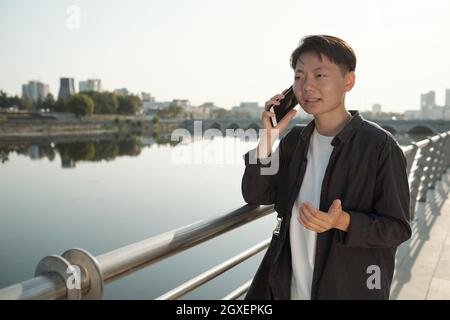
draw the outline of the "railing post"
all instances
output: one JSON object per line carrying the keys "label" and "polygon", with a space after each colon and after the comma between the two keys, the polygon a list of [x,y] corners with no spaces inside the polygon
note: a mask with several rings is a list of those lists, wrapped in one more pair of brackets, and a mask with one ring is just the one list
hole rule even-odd
{"label": "railing post", "polygon": [[413,145],[412,143],[413,149],[405,156],[407,161],[407,167],[406,169],[408,177],[410,176],[411,172],[412,166],[416,157],[416,156],[418,149],[417,144],[413,143]]}
{"label": "railing post", "polygon": [[417,143],[413,143],[416,150],[414,160],[411,165],[411,170],[410,189],[410,218],[412,222],[415,218],[415,209],[417,202],[420,185],[424,167],[424,148],[419,148]]}
{"label": "railing post", "polygon": [[447,162],[448,150],[449,146],[448,145],[449,138],[449,134],[450,133],[446,132],[442,134],[440,155],[438,173],[437,180],[441,180],[443,173],[444,175],[447,171]]}
{"label": "railing post", "polygon": [[413,149],[406,155],[407,163],[407,172],[408,180],[410,188],[410,212],[409,212],[411,222],[414,218],[415,214],[414,215],[415,210],[417,195],[418,187],[416,187],[417,183],[414,181],[417,181],[416,176],[418,154],[420,154],[419,149],[416,143],[412,143]]}
{"label": "railing post", "polygon": [[423,170],[421,177],[420,176],[421,183],[419,183],[419,202],[425,202],[427,197],[428,188],[430,180],[430,176],[432,172],[432,165],[433,167],[432,161],[434,153],[434,143],[429,137],[427,146],[422,148],[423,152],[422,158],[420,162],[421,166],[422,166]]}
{"label": "railing post", "polygon": [[435,186],[436,180],[440,173],[439,169],[440,167],[440,161],[442,149],[442,143],[441,145],[442,139],[440,135],[437,141],[433,142],[433,153],[430,160],[433,165],[432,164],[431,171],[429,178],[428,189],[429,189],[433,190]]}
{"label": "railing post", "polygon": [[444,167],[443,173],[445,174],[450,166],[450,131],[447,132],[446,147],[446,151]]}

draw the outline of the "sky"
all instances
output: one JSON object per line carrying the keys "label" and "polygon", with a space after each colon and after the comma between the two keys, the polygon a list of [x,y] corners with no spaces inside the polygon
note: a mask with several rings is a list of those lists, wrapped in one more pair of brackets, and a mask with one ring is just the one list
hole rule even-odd
{"label": "sky", "polygon": [[370,110],[373,104],[380,103],[384,111],[400,112],[420,108],[420,95],[435,89],[437,105],[444,105],[445,88],[450,88],[450,0],[430,0],[426,1],[358,0],[323,1],[283,0],[270,1],[260,0],[93,0],[89,1],[65,0],[0,0],[0,89],[11,95],[21,93],[21,85],[31,80],[38,80],[48,84],[53,95],[58,95],[60,77],[73,77],[78,88],[78,81],[90,78],[100,78],[104,89],[109,91],[125,87],[133,93],[149,92],[159,101],[169,101],[173,99],[188,99],[194,106],[210,101],[221,107],[230,108],[242,102],[257,102],[261,105],[293,82],[294,75],[289,63],[290,55],[303,37],[313,34],[328,34],[340,37],[351,45],[357,56],[356,85],[346,98],[347,109]]}

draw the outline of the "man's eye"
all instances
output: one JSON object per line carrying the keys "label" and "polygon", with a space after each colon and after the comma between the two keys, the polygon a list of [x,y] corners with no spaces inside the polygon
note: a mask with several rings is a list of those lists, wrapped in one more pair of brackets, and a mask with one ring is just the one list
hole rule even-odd
{"label": "man's eye", "polygon": [[319,78],[320,77],[324,77],[326,75],[322,74],[318,74],[317,77]]}

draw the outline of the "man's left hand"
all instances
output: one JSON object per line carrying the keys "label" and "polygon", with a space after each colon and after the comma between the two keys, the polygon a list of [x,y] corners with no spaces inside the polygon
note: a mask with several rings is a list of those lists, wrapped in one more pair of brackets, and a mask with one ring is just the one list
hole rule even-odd
{"label": "man's left hand", "polygon": [[300,205],[299,212],[298,221],[304,226],[310,230],[320,233],[327,231],[333,228],[336,228],[343,231],[347,231],[350,221],[350,215],[342,209],[342,207],[340,199],[335,199],[327,212],[323,212],[316,208],[309,202],[305,202]]}

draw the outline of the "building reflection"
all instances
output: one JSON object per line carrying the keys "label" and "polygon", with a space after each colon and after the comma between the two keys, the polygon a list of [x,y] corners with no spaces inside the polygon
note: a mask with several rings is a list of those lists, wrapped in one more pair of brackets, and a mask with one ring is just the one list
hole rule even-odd
{"label": "building reflection", "polygon": [[[27,156],[32,160],[36,160],[46,158],[53,161],[57,153],[59,154],[62,168],[75,168],[77,162],[84,161],[93,162],[104,161],[110,161],[122,156],[139,156],[143,148],[150,148],[154,145],[166,145],[173,146],[183,142],[181,138],[173,142],[170,134],[154,134],[151,136],[133,136],[115,137],[107,139],[79,141],[79,138],[72,138],[72,141],[49,141],[44,142],[28,141],[0,143],[0,158],[2,163],[9,161],[9,154],[15,153]],[[410,144],[427,138],[432,135],[424,134],[394,134],[400,145],[405,146]],[[235,138],[245,142],[257,142],[258,136],[252,137],[244,135],[239,135],[233,137]],[[232,138],[233,136],[227,136]]]}

